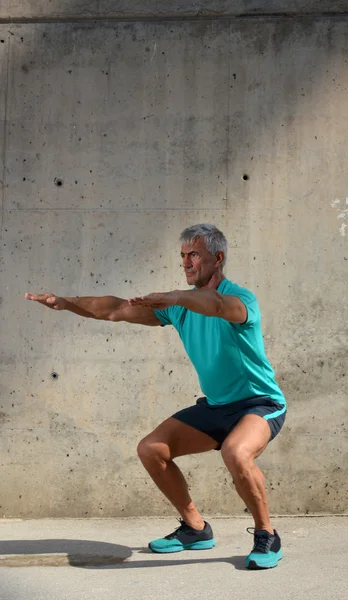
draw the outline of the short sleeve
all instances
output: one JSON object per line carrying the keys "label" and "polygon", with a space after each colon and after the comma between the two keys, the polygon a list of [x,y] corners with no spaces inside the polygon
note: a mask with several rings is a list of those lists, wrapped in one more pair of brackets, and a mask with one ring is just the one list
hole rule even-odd
{"label": "short sleeve", "polygon": [[164,309],[162,310],[154,310],[154,313],[159,320],[161,321],[162,326],[173,324],[169,316],[168,311],[169,313],[168,309]]}
{"label": "short sleeve", "polygon": [[259,320],[260,316],[260,312],[256,296],[250,291],[244,288],[243,288],[232,294],[237,297],[242,301],[245,306],[247,310],[247,321],[241,325],[245,326],[252,326]]}
{"label": "short sleeve", "polygon": [[180,334],[182,327],[184,321],[187,309],[183,307],[177,305],[173,305],[163,310],[154,310],[154,313],[164,327],[166,325],[172,325]]}

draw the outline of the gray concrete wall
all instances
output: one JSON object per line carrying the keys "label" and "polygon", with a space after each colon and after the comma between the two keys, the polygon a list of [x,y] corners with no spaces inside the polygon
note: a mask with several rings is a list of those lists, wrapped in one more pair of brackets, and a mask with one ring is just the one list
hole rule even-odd
{"label": "gray concrete wall", "polygon": [[[137,440],[174,411],[193,402],[199,391],[196,377],[173,330],[98,322],[49,311],[23,299],[24,291],[50,290],[60,295],[131,295],[184,286],[177,240],[182,228],[197,222],[215,222],[231,240],[227,276],[257,292],[262,310],[266,348],[290,407],[285,428],[259,461],[266,474],[272,513],[346,512],[347,508],[348,445],[347,432],[347,332],[348,206],[347,151],[348,21],[342,16],[327,17],[219,19],[172,21],[1,24],[0,29],[0,140],[2,200],[1,331],[0,462],[1,466],[0,515],[5,517],[157,515],[174,512],[147,477],[136,457]],[[207,513],[237,514],[244,511],[218,453],[179,459],[199,507]],[[44,3],[4,2],[0,17],[49,17],[69,7],[68,15],[85,15],[87,3],[51,2],[49,14],[42,10]],[[243,2],[240,10],[256,10],[260,2]],[[285,4],[296,10],[298,3],[271,3],[273,12]],[[320,3],[321,10],[335,4],[338,11],[345,3]],[[315,11],[319,3],[305,3]]]}
{"label": "gray concrete wall", "polygon": [[120,0],[116,1],[104,0],[49,0],[35,0],[2,0],[0,8],[0,19],[43,19],[60,18],[64,19],[75,18],[93,19],[100,18],[126,18],[135,19],[139,18],[186,17],[204,17],[210,15],[216,17],[248,15],[283,14],[304,15],[308,14],[339,13],[348,13],[347,0],[308,0],[300,2],[296,0],[195,0],[189,2],[182,0],[167,0],[162,3],[157,0]]}

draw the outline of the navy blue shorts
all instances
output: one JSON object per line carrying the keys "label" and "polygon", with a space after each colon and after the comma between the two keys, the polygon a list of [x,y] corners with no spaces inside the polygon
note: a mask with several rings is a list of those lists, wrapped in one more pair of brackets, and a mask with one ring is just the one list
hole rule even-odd
{"label": "navy blue shorts", "polygon": [[209,405],[205,397],[198,399],[195,405],[179,411],[172,416],[175,418],[199,431],[203,432],[218,442],[220,450],[222,443],[244,415],[251,414],[258,415],[266,419],[270,427],[270,441],[274,439],[281,429],[285,420],[286,412],[286,407],[283,405],[274,401],[269,396],[260,396],[221,405]]}

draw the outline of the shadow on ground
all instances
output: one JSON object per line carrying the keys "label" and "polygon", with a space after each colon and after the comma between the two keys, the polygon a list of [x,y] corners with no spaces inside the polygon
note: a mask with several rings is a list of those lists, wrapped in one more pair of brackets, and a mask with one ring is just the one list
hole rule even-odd
{"label": "shadow on ground", "polygon": [[[229,563],[239,570],[245,570],[245,556],[235,556],[223,558],[219,557],[204,558],[201,553],[196,559],[173,559],[167,555],[161,559],[153,559],[154,555],[148,548],[132,548],[122,545],[90,540],[58,539],[45,539],[41,540],[4,540],[0,542],[0,566],[71,566],[87,568],[139,568],[173,566],[201,563],[216,563],[220,562]],[[134,552],[149,555],[149,559],[128,561]]]}
{"label": "shadow on ground", "polygon": [[37,565],[58,566],[62,565],[83,566],[101,566],[117,564],[124,561],[132,555],[132,551],[129,547],[110,543],[91,540],[57,539],[45,539],[41,540],[4,540],[0,542],[0,565],[12,566],[25,565],[32,566]]}

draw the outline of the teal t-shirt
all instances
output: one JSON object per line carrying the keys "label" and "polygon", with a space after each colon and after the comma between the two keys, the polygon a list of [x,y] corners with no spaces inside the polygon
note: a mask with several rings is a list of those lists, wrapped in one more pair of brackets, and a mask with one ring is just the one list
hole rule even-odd
{"label": "teal t-shirt", "polygon": [[217,288],[218,293],[236,296],[246,305],[248,316],[244,324],[231,323],[222,318],[205,316],[180,306],[172,306],[167,309],[154,311],[157,317],[163,325],[173,325],[178,332],[187,353],[197,372],[201,389],[210,405],[224,404],[258,396],[268,396],[283,405],[287,404],[285,398],[274,378],[274,371],[265,354],[261,325],[261,314],[255,294],[224,278]]}

